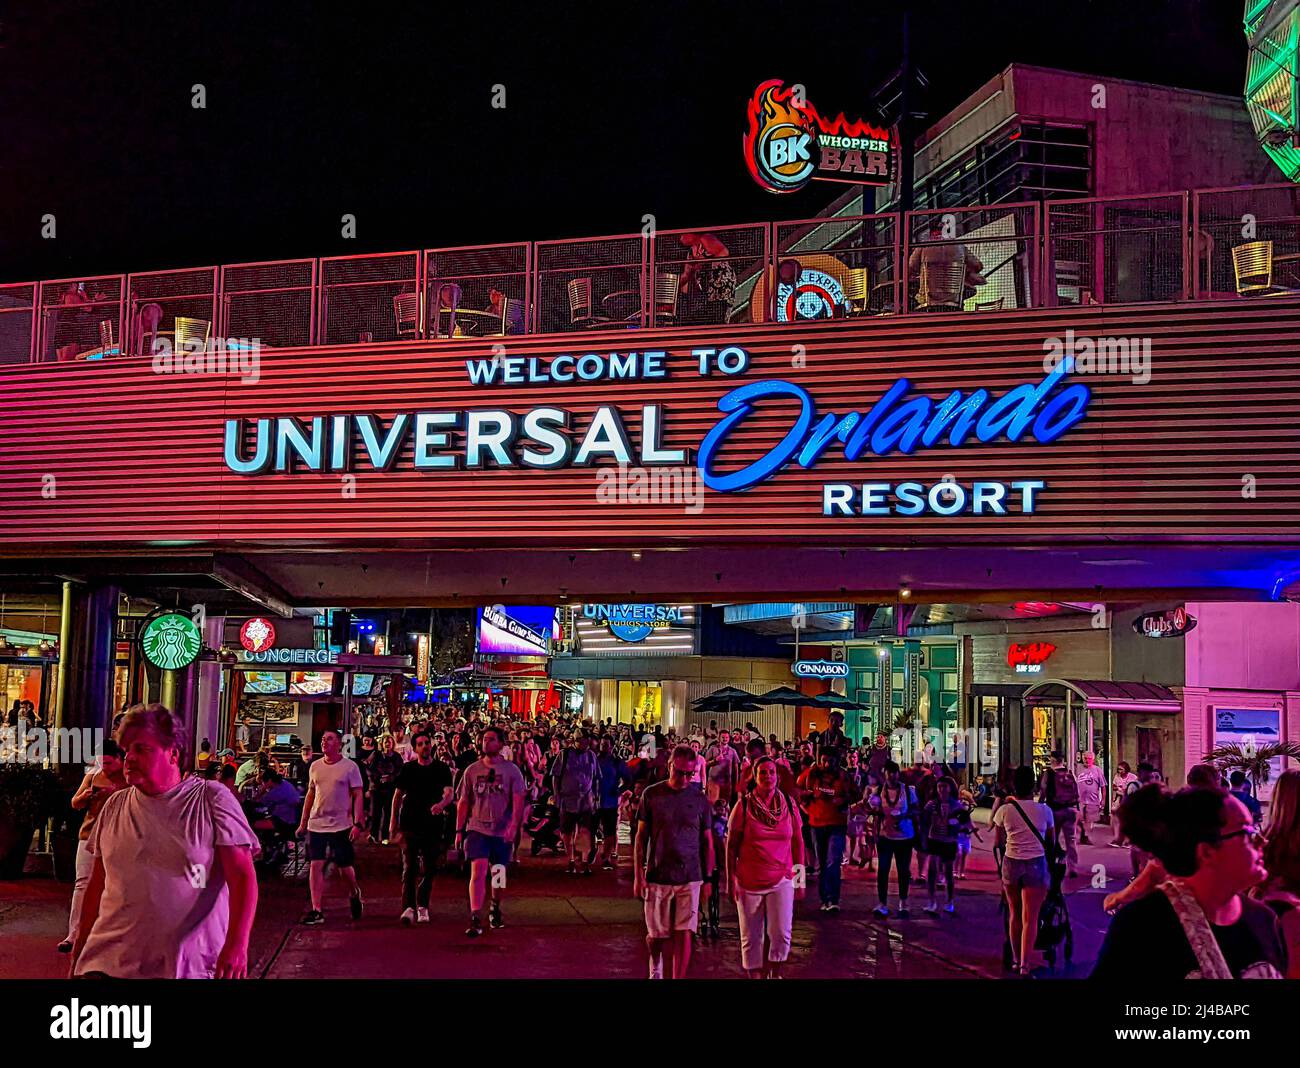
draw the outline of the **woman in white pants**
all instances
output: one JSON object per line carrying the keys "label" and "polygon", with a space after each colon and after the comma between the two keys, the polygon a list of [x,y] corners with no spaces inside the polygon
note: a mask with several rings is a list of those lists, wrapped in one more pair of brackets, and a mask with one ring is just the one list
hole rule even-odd
{"label": "woman in white pants", "polygon": [[120,747],[111,739],[106,739],[102,747],[100,768],[89,771],[71,800],[73,809],[86,809],[86,814],[80,828],[76,857],[74,889],[71,904],[67,937],[56,947],[61,952],[70,952],[79,928],[82,902],[94,865],[94,858],[87,850],[86,845],[97,817],[104,804],[113,793],[126,785]]}
{"label": "woman in white pants", "polygon": [[[799,809],[778,787],[777,767],[771,757],[763,756],[754,763],[754,787],[743,794],[731,812],[726,842],[727,870],[739,917],[742,965],[750,978],[778,978],[790,951],[794,901],[804,897],[803,878],[804,850]],[[796,888],[796,868],[801,876]]]}

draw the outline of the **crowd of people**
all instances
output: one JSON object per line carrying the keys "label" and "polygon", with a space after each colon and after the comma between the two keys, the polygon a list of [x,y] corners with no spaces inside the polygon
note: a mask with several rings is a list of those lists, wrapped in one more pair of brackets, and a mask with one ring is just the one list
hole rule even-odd
{"label": "crowd of people", "polygon": [[[1058,750],[1040,775],[1022,766],[971,789],[946,765],[900,766],[885,735],[859,748],[845,736],[840,716],[807,738],[785,743],[754,728],[690,727],[684,734],[555,714],[521,722],[499,708],[420,707],[360,738],[331,729],[287,762],[262,749],[241,753],[204,746],[187,775],[181,726],[167,709],[154,705],[130,709],[73,801],[86,811],[68,938],[73,975],[242,976],[257,893],[256,863],[270,871],[295,843],[309,859],[307,925],[327,923],[327,874],[341,884],[353,921],[366,912],[355,846],[363,840],[401,852],[401,925],[427,925],[434,875],[457,870],[466,878],[468,939],[506,927],[503,873],[520,860],[521,846],[561,856],[566,877],[587,878],[631,864],[632,890],[643,903],[649,977],[684,977],[697,939],[718,938],[722,899],[734,902],[743,970],[751,977],[780,977],[790,956],[795,904],[815,888],[822,913],[839,913],[845,869],[874,871],[878,916],[910,920],[913,885],[922,887],[924,912],[954,914],[972,840],[991,832],[1003,892],[1012,969],[1027,975],[1040,966],[1040,925],[1048,895],[1077,873],[1076,829],[1082,842],[1100,821],[1107,784],[1090,753],[1071,771]],[[1142,965],[1216,976],[1295,974],[1300,944],[1300,772],[1287,772],[1276,785],[1266,839],[1249,804],[1211,769],[1197,768],[1188,789],[1173,794],[1142,765],[1131,783],[1125,768],[1113,780],[1118,840],[1131,850],[1135,879],[1106,906],[1116,914],[1096,969],[1103,976]],[[989,828],[972,815],[991,800]]]}

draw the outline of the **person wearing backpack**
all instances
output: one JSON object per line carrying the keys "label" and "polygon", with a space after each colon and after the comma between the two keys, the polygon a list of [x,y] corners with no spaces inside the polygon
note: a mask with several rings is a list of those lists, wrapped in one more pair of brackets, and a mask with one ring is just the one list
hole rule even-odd
{"label": "person wearing backpack", "polygon": [[1066,857],[1068,878],[1077,876],[1078,856],[1075,841],[1075,830],[1078,818],[1079,788],[1075,776],[1064,764],[1064,753],[1058,749],[1051,752],[1051,764],[1043,773],[1039,782],[1040,801],[1048,805],[1052,813],[1055,837],[1064,841],[1062,846],[1058,840],[1057,849]]}
{"label": "person wearing backpack", "polygon": [[573,745],[561,752],[555,764],[553,774],[553,788],[561,815],[561,832],[565,842],[568,859],[566,874],[578,873],[577,839],[579,828],[585,828],[588,836],[588,851],[582,855],[581,872],[586,876],[592,872],[590,861],[595,849],[594,833],[598,772],[598,760],[590,748],[590,732],[583,730],[574,735]]}

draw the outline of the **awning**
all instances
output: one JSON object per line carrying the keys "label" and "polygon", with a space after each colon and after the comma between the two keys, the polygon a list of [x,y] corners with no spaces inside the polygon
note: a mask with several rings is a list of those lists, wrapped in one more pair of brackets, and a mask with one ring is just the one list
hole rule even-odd
{"label": "awning", "polygon": [[1073,701],[1091,709],[1107,711],[1149,714],[1176,714],[1182,711],[1181,700],[1169,689],[1158,684],[1135,682],[1115,682],[1107,680],[1072,680],[1051,679],[1038,682],[1026,689],[1022,699],[1026,705],[1059,704],[1065,701],[1067,693],[1072,695]]}

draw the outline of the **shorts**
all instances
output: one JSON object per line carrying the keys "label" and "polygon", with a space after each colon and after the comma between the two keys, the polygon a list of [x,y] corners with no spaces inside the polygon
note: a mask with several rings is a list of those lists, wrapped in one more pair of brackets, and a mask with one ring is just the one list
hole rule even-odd
{"label": "shorts", "polygon": [[958,853],[961,855],[969,855],[971,848],[971,835],[959,835],[957,842]]}
{"label": "shorts", "polygon": [[595,814],[589,811],[583,812],[561,811],[561,834],[568,834],[573,833],[579,828],[591,830],[594,825]]}
{"label": "shorts", "polygon": [[1040,856],[1032,859],[1020,860],[1004,857],[1002,865],[1002,882],[1005,889],[1046,889],[1050,886],[1046,857]]}
{"label": "shorts", "polygon": [[1089,824],[1097,822],[1100,818],[1100,805],[1096,804],[1083,804],[1081,807],[1081,817],[1084,822]]}
{"label": "shorts", "polygon": [[355,854],[349,830],[333,832],[308,831],[308,856],[310,861],[324,861],[331,858],[335,865],[341,868],[354,866]]}
{"label": "shorts", "polygon": [[619,812],[618,807],[598,809],[595,815],[595,824],[606,838],[617,834],[618,816]]}
{"label": "shorts", "polygon": [[508,865],[511,859],[512,845],[506,838],[487,835],[477,831],[469,831],[463,840],[466,860],[488,860],[491,865]]}
{"label": "shorts", "polygon": [[954,860],[957,852],[957,845],[955,841],[928,839],[926,853],[941,860]]}
{"label": "shorts", "polygon": [[702,881],[693,881],[681,885],[647,883],[644,912],[648,937],[655,939],[669,938],[675,931],[694,931],[698,925],[699,900]]}

